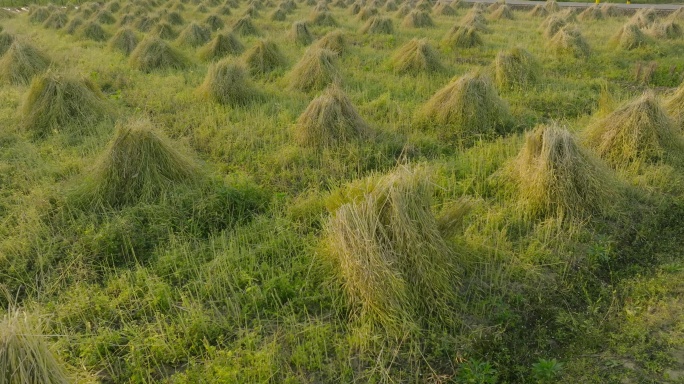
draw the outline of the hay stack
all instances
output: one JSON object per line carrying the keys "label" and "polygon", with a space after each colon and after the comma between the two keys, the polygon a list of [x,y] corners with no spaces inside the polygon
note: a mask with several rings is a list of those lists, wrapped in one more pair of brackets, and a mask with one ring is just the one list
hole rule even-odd
{"label": "hay stack", "polygon": [[109,25],[116,23],[116,19],[111,12],[110,12],[106,10],[100,10],[95,17],[96,21],[102,24]]}
{"label": "hay stack", "polygon": [[185,28],[181,32],[177,40],[179,44],[191,47],[197,47],[206,44],[210,40],[211,36],[211,32],[206,28],[201,26],[194,22],[192,22]]}
{"label": "hay stack", "polygon": [[403,337],[414,328],[417,321],[427,318],[434,318],[445,321],[455,316],[451,308],[457,301],[458,288],[460,284],[455,252],[451,250],[439,229],[438,219],[431,210],[434,188],[425,172],[402,168],[386,176],[367,181],[363,191],[350,191],[360,196],[336,209],[325,227],[327,250],[341,278],[347,298],[361,320],[381,327],[390,335]]}
{"label": "hay stack", "polygon": [[168,139],[147,120],[136,120],[124,125],[118,125],[114,138],[75,191],[76,200],[86,206],[95,207],[120,207],[144,202],[159,201],[178,185],[194,185],[199,179],[199,168],[190,157],[177,149],[177,145]]}
{"label": "hay stack", "polygon": [[527,51],[520,47],[516,47],[508,51],[502,51],[498,53],[494,61],[495,82],[500,89],[523,89],[537,83],[540,77],[541,67],[536,59]]}
{"label": "hay stack", "polygon": [[554,13],[559,11],[561,9],[555,0],[547,0],[544,6],[548,13]]}
{"label": "hay stack", "polygon": [[314,90],[320,90],[334,82],[338,84],[341,78],[341,74],[337,65],[337,54],[331,50],[323,49],[314,46],[308,49],[300,61],[293,68],[289,76],[290,88],[306,92]]}
{"label": "hay stack", "polygon": [[208,67],[208,72],[203,83],[199,88],[199,94],[205,98],[213,100],[221,104],[236,105],[246,105],[260,98],[260,94],[252,84],[247,71],[243,64],[238,63],[231,59],[224,59]]}
{"label": "hay stack", "polygon": [[505,167],[504,171],[517,187],[524,209],[533,216],[555,216],[561,218],[572,218],[585,219],[596,215],[601,216],[609,211],[609,207],[613,206],[618,194],[617,189],[609,171],[605,166],[577,144],[573,136],[566,128],[553,124],[540,126],[526,135],[525,143],[518,156]]}
{"label": "hay stack", "polygon": [[330,12],[313,12],[309,17],[309,21],[310,25],[321,26],[335,27],[339,25]]}
{"label": "hay stack", "polygon": [[633,163],[645,163],[662,161],[674,156],[680,156],[684,149],[677,131],[675,123],[667,114],[653,93],[649,91],[637,99],[624,104],[608,115],[590,126],[586,132],[586,142],[596,153],[614,167],[625,167]]}
{"label": "hay stack", "polygon": [[31,23],[38,24],[45,22],[49,17],[51,13],[46,7],[39,7],[34,10],[32,10],[29,14],[29,20]]}
{"label": "hay stack", "polygon": [[683,36],[684,32],[681,25],[671,20],[665,20],[665,21],[653,23],[649,29],[647,30],[647,34],[657,39],[677,39]]}
{"label": "hay stack", "polygon": [[260,75],[268,73],[278,68],[285,66],[286,60],[284,56],[277,45],[272,40],[263,39],[258,42],[244,54],[244,59],[252,75]]}
{"label": "hay stack", "polygon": [[587,58],[590,54],[590,47],[578,29],[568,26],[566,26],[557,32],[549,42],[548,45],[549,49],[557,55],[571,55],[577,58]]}
{"label": "hay stack", "polygon": [[684,132],[684,84],[683,82],[672,95],[665,102],[665,108],[670,115],[679,126],[680,132]]}
{"label": "hay stack", "polygon": [[106,41],[109,37],[106,31],[96,22],[90,21],[85,24],[80,28],[79,35],[80,37],[98,42]]}
{"label": "hay stack", "polygon": [[71,131],[81,134],[88,133],[92,125],[109,115],[110,110],[105,101],[103,96],[97,87],[88,79],[48,72],[48,73],[35,78],[31,83],[20,110],[22,119],[21,124],[23,128],[38,137],[44,137],[53,132],[66,131]]}
{"label": "hay stack", "polygon": [[668,17],[668,20],[673,21],[684,21],[684,7],[679,7],[676,11],[672,12]]}
{"label": "hay stack", "polygon": [[185,21],[181,14],[177,12],[174,11],[169,13],[164,16],[164,20],[168,22],[170,24],[176,26],[182,25],[186,22]]}
{"label": "hay stack", "polygon": [[403,18],[401,26],[409,28],[417,28],[430,27],[434,26],[434,23],[428,12],[424,11],[417,10],[413,10],[407,15]]}
{"label": "hay stack", "polygon": [[377,9],[373,7],[370,7],[366,6],[361,9],[357,14],[357,20],[361,21],[365,21],[375,16],[379,13]]}
{"label": "hay stack", "polygon": [[347,40],[342,30],[335,30],[328,33],[318,40],[314,45],[320,48],[328,49],[338,54],[338,55],[342,55],[348,51],[348,47]]}
{"label": "hay stack", "polygon": [[449,16],[453,16],[457,14],[456,10],[448,3],[439,1],[433,8],[433,12],[438,15]]}
{"label": "hay stack", "polygon": [[229,55],[238,55],[244,51],[244,46],[233,33],[220,33],[199,51],[199,57],[203,60],[209,61],[223,58]]}
{"label": "hay stack", "polygon": [[381,16],[377,16],[369,19],[365,24],[360,30],[361,33],[366,34],[393,34],[394,32],[393,22],[390,18]]}
{"label": "hay stack", "polygon": [[0,78],[6,82],[17,85],[25,85],[29,83],[34,76],[45,71],[49,66],[51,62],[49,58],[30,44],[15,40],[0,60]]}
{"label": "hay stack", "polygon": [[15,36],[5,31],[1,31],[3,32],[0,32],[0,56],[4,55],[5,52],[11,47],[15,40]]}
{"label": "hay stack", "polygon": [[76,33],[84,23],[83,19],[79,17],[75,17],[68,23],[65,29],[66,33],[72,35]]}
{"label": "hay stack", "polygon": [[404,3],[404,4],[399,7],[395,13],[394,16],[398,18],[403,18],[407,16],[412,10],[412,9],[409,5]]}
{"label": "hay stack", "polygon": [[0,372],[3,378],[3,382],[10,384],[18,383],[67,384],[72,382],[61,364],[51,352],[45,342],[46,338],[42,336],[39,329],[31,325],[26,315],[16,311],[12,311],[4,315],[0,324]]}
{"label": "hay stack", "polygon": [[432,124],[449,125],[453,127],[456,133],[464,135],[480,134],[489,135],[506,133],[512,121],[507,104],[499,96],[490,79],[478,72],[472,72],[455,80],[437,92],[424,106],[419,112],[419,117],[424,118]]}
{"label": "hay stack", "polygon": [[479,34],[475,28],[471,26],[464,26],[454,25],[442,40],[442,44],[453,49],[466,48],[471,48],[481,46],[483,42]]}
{"label": "hay stack", "polygon": [[43,24],[44,28],[56,29],[60,29],[66,26],[69,20],[68,16],[65,12],[59,11],[54,13],[53,13],[47,18]]}
{"label": "hay stack", "polygon": [[298,144],[310,146],[333,147],[345,142],[365,137],[370,133],[370,128],[360,115],[345,93],[335,84],[326,90],[322,95],[312,101],[298,119],[293,132]]}
{"label": "hay stack", "polygon": [[494,12],[492,12],[489,18],[492,20],[500,20],[504,19],[509,20],[513,20],[514,16],[512,11],[508,5],[503,4],[498,7]]}
{"label": "hay stack", "polygon": [[239,19],[233,24],[232,28],[232,32],[240,36],[259,36],[260,32],[253,23],[251,17],[245,16]]}
{"label": "hay stack", "polygon": [[129,61],[130,65],[134,68],[144,72],[150,72],[155,70],[172,69],[184,69],[187,65],[187,59],[178,51],[156,36],[150,36],[141,41],[132,52]]}
{"label": "hay stack", "polygon": [[578,15],[578,19],[582,21],[599,20],[604,19],[604,8],[599,6],[598,3],[594,5],[587,8]]}
{"label": "hay stack", "polygon": [[444,69],[440,61],[439,56],[436,50],[430,46],[426,38],[420,39],[414,38],[399,48],[390,61],[393,70],[397,73],[407,73],[411,74],[440,72]]}
{"label": "hay stack", "polygon": [[534,17],[544,17],[548,16],[549,12],[541,5],[536,5],[528,14],[529,16]]}
{"label": "hay stack", "polygon": [[272,21],[285,21],[287,16],[286,12],[284,10],[280,9],[276,9],[269,15],[269,19]]}
{"label": "hay stack", "polygon": [[156,16],[150,16],[144,15],[136,20],[135,25],[136,29],[141,32],[148,32],[160,21],[160,17]]}
{"label": "hay stack", "polygon": [[682,83],[677,89],[673,95],[667,99],[665,103],[665,107],[667,111],[677,124],[679,127],[680,132],[684,132],[684,83]]}
{"label": "hay stack", "polygon": [[131,54],[138,44],[139,42],[138,38],[134,32],[129,28],[120,28],[117,32],[109,41],[109,47],[113,49],[118,50],[125,54],[127,56]]}
{"label": "hay stack", "polygon": [[539,28],[543,32],[543,36],[547,39],[550,39],[554,37],[558,31],[568,25],[567,21],[561,17],[557,15],[551,15],[545,19],[542,23]]}
{"label": "hay stack", "polygon": [[614,17],[619,16],[619,12],[617,8],[614,4],[602,4],[601,6],[601,10],[605,18]]}
{"label": "hay stack", "polygon": [[657,20],[657,14],[654,8],[646,8],[645,9],[641,9],[634,14],[630,20],[628,24],[635,24],[640,28],[644,28],[648,27]]}
{"label": "hay stack", "polygon": [[176,39],[178,35],[170,24],[165,22],[160,22],[152,29],[151,33],[156,35],[162,39],[167,40],[171,40]]}
{"label": "hay stack", "polygon": [[297,21],[292,24],[289,36],[291,40],[300,45],[309,45],[313,41],[313,37],[309,30],[307,21]]}
{"label": "hay stack", "polygon": [[475,29],[479,32],[486,33],[491,32],[487,26],[487,21],[483,13],[475,8],[473,8],[463,17],[459,21],[460,25],[473,27]]}
{"label": "hay stack", "polygon": [[211,31],[216,31],[221,29],[224,28],[225,24],[223,20],[219,15],[213,14],[204,19],[204,23],[208,28]]}
{"label": "hay stack", "polygon": [[621,49],[630,50],[646,45],[649,43],[647,36],[643,33],[637,24],[629,23],[622,26],[620,30],[613,36],[612,40],[615,45]]}

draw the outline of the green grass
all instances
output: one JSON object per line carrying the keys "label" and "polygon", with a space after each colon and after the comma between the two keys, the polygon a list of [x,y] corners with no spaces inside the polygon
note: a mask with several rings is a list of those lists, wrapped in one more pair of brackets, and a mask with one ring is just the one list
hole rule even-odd
{"label": "green grass", "polygon": [[[684,167],[679,154],[683,41],[650,36],[650,43],[625,51],[610,41],[630,15],[570,21],[590,48],[589,55],[558,52],[539,28],[544,19],[513,8],[514,19],[490,20],[488,10],[468,16],[479,23],[481,45],[468,48],[446,43],[451,29],[465,20],[470,8],[430,12],[433,26],[402,26],[404,17],[377,5],[377,16],[392,20],[393,33],[363,33],[366,22],[332,2],[327,15],[302,1],[284,6],[285,21],[269,19],[280,2],[185,3],[178,17],[163,16],[164,3],[148,11],[128,2],[104,5],[118,22],[100,25],[106,36],[114,37],[125,14],[141,11],[125,28],[132,28],[123,51],[84,36],[30,22],[27,13],[0,20],[3,32],[43,53],[52,67],[29,82],[4,82],[0,94],[0,314],[5,320],[20,312],[38,321],[42,344],[74,381],[204,383],[227,382],[438,382],[579,383],[664,382],[684,371],[682,327]],[[421,121],[418,116],[434,95],[476,70],[485,81],[462,98],[460,118]],[[177,33],[216,14],[226,26],[208,38],[160,40],[135,28],[143,16],[168,22]],[[89,6],[84,11],[64,10],[70,20],[92,21],[100,11]],[[498,127],[492,108],[506,107],[506,126]],[[292,33],[299,21],[305,21],[308,34],[299,42]],[[645,91],[652,92],[646,110],[632,107]],[[430,102],[436,116],[447,116],[442,100]],[[253,4],[259,16],[238,22]],[[53,90],[36,109],[40,89]],[[490,105],[476,110],[475,119],[465,106]],[[416,5],[429,12],[432,4],[424,1]],[[248,90],[259,95],[243,102]]]}

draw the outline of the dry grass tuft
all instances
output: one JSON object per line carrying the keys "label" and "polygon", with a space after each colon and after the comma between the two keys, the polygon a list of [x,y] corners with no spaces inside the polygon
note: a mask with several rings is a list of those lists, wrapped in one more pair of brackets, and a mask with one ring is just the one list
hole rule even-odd
{"label": "dry grass tuft", "polygon": [[314,90],[321,90],[333,82],[338,83],[341,79],[341,74],[337,65],[337,54],[330,50],[320,48],[314,46],[307,50],[300,61],[293,68],[289,75],[290,88],[307,92]]}
{"label": "dry grass tuft", "polygon": [[648,38],[641,30],[637,24],[629,23],[622,26],[618,32],[613,36],[612,41],[616,46],[622,49],[629,50],[635,49],[639,47],[647,45],[650,42]]}
{"label": "dry grass tuft", "polygon": [[386,176],[368,181],[361,187],[366,190],[345,192],[358,196],[335,210],[327,224],[325,241],[330,255],[342,280],[347,298],[361,320],[380,326],[391,335],[401,334],[425,317],[447,321],[455,315],[450,307],[457,302],[457,294],[460,284],[455,252],[450,248],[440,231],[438,221],[432,211],[433,185],[424,172],[402,168]]}
{"label": "dry grass tuft", "polygon": [[338,55],[342,55],[348,51],[347,38],[342,30],[335,30],[328,33],[318,40],[316,41],[315,46],[321,48],[330,50],[337,53]]}
{"label": "dry grass tuft", "polygon": [[209,41],[211,37],[211,33],[208,29],[197,24],[193,22],[183,29],[178,37],[179,44],[192,47],[197,47],[205,44]]}
{"label": "dry grass tuft", "polygon": [[392,19],[387,17],[380,16],[376,16],[369,19],[365,24],[360,30],[361,33],[366,34],[394,34],[394,29]]}
{"label": "dry grass tuft", "polygon": [[134,68],[144,72],[150,72],[154,70],[171,69],[182,69],[188,66],[188,60],[177,50],[156,36],[151,36],[146,38],[141,42],[137,46],[132,52],[129,61],[130,65]]}
{"label": "dry grass tuft", "polygon": [[129,28],[120,28],[115,34],[109,41],[109,47],[113,49],[118,50],[122,52],[127,56],[131,54],[138,44],[139,42],[138,38],[134,32]]}
{"label": "dry grass tuft", "polygon": [[234,23],[232,27],[233,32],[240,36],[259,36],[260,32],[253,23],[252,20],[249,16],[243,16]]}
{"label": "dry grass tuft", "polygon": [[177,185],[192,185],[198,181],[201,175],[199,166],[187,155],[178,149],[177,145],[168,139],[147,120],[135,120],[118,126],[114,137],[78,187],[74,192],[75,201],[87,207],[118,207],[150,201],[159,201]]}
{"label": "dry grass tuft", "polygon": [[442,40],[442,44],[451,48],[471,48],[483,45],[482,39],[476,28],[469,26],[464,26],[454,25]]}
{"label": "dry grass tuft", "polygon": [[23,42],[19,40],[15,40],[0,60],[0,77],[3,81],[17,85],[25,85],[29,83],[34,76],[45,71],[49,66],[51,62],[49,58],[31,45]]}
{"label": "dry grass tuft", "polygon": [[244,51],[244,46],[233,33],[219,33],[206,45],[200,49],[198,55],[202,60],[209,61],[223,58],[229,55],[238,55]]}
{"label": "dry grass tuft", "polygon": [[278,68],[285,66],[286,60],[279,48],[273,41],[265,39],[259,41],[244,54],[244,59],[250,71],[254,75],[260,75],[268,73]]}
{"label": "dry grass tuft", "polygon": [[14,384],[67,384],[72,382],[61,364],[50,351],[39,329],[31,324],[26,315],[16,311],[12,311],[4,315],[0,323],[0,377],[3,383]]}
{"label": "dry grass tuft", "polygon": [[502,89],[522,89],[537,83],[540,77],[541,67],[537,60],[527,51],[520,47],[516,47],[508,51],[502,51],[498,53],[494,61],[495,80],[498,87]]}
{"label": "dry grass tuft", "polygon": [[607,167],[578,145],[571,133],[565,128],[554,124],[542,125],[526,135],[525,143],[518,156],[504,168],[504,172],[516,186],[524,208],[532,217],[545,216],[585,219],[595,215],[602,216],[609,212],[618,195],[616,185]]}
{"label": "dry grass tuft", "polygon": [[430,27],[434,26],[434,22],[427,11],[413,10],[407,15],[403,18],[401,25],[408,28],[419,28]]}
{"label": "dry grass tuft", "polygon": [[24,129],[32,133],[37,137],[44,137],[54,132],[71,131],[80,134],[87,134],[91,129],[90,125],[95,124],[110,114],[111,111],[99,89],[88,79],[49,72],[32,80],[20,109],[21,117],[21,124]]}
{"label": "dry grass tuft", "polygon": [[297,44],[305,46],[312,43],[314,39],[308,28],[308,23],[305,21],[295,21],[292,25],[289,36],[291,40],[292,40]]}
{"label": "dry grass tuft", "polygon": [[368,136],[370,128],[360,115],[345,93],[336,85],[331,85],[322,95],[311,101],[305,111],[300,115],[295,126],[294,133],[295,138],[299,144],[310,146],[333,147],[342,143],[362,138]]}
{"label": "dry grass tuft", "polygon": [[236,105],[247,105],[261,98],[261,94],[257,91],[251,82],[247,71],[243,64],[238,63],[232,59],[224,59],[209,66],[208,72],[203,83],[198,90],[200,95],[205,98],[213,100],[221,104]]}
{"label": "dry grass tuft", "polygon": [[390,61],[393,70],[398,73],[405,73],[416,74],[425,72],[430,73],[442,71],[444,68],[440,62],[439,55],[435,49],[430,46],[427,39],[418,39],[414,38],[399,48]]}
{"label": "dry grass tuft", "polygon": [[566,26],[559,30],[548,43],[549,49],[557,55],[571,55],[577,58],[583,58],[585,59],[589,57],[591,52],[590,48],[586,40],[577,28],[570,26]]}
{"label": "dry grass tuft", "polygon": [[673,121],[667,114],[653,93],[649,91],[637,99],[624,104],[608,115],[591,125],[586,132],[586,142],[600,156],[614,167],[626,167],[631,164],[657,162],[681,156],[684,146]]}
{"label": "dry grass tuft", "polygon": [[435,93],[433,97],[429,99],[419,112],[419,118],[425,119],[433,124],[448,125],[453,128],[456,133],[465,136],[482,134],[486,135],[503,134],[511,127],[512,119],[507,104],[499,96],[489,78],[476,71],[467,74],[454,80],[449,84]]}

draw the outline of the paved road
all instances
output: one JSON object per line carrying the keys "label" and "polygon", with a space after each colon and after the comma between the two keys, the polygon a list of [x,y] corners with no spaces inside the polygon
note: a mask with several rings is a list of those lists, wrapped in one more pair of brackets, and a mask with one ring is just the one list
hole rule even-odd
{"label": "paved road", "polygon": [[[614,3],[610,3],[621,9],[633,9],[652,8],[664,11],[674,11],[684,6],[680,4],[636,4]],[[505,0],[506,4],[517,7],[533,7],[540,4],[545,4],[545,1],[514,0]],[[560,7],[579,8],[586,8],[595,4],[593,3],[583,2],[556,2]],[[493,3],[498,0],[461,0],[468,3]],[[609,4],[608,2],[603,4]]]}

